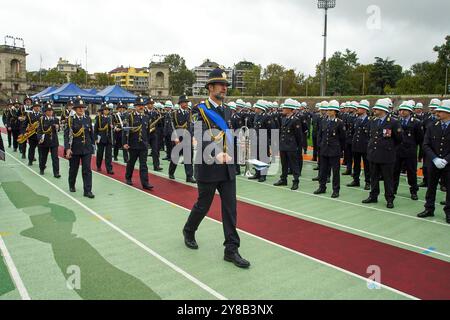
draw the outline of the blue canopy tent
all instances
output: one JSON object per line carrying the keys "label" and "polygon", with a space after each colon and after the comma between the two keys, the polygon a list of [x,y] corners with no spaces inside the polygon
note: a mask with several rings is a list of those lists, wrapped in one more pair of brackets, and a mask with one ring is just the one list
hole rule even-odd
{"label": "blue canopy tent", "polygon": [[128,103],[134,103],[136,100],[137,96],[127,91],[118,85],[113,85],[107,87],[103,90],[97,93],[97,96],[101,97],[101,98],[104,102],[117,103],[121,101],[121,102]]}
{"label": "blue canopy tent", "polygon": [[89,103],[101,103],[102,99],[94,94],[89,93],[86,91],[80,88],[76,85],[72,83],[68,83],[61,86],[61,87],[42,96],[42,99],[46,101],[51,100],[57,103],[62,103],[67,102],[75,99],[79,96],[84,100]]}
{"label": "blue canopy tent", "polygon": [[95,95],[99,92],[94,88],[90,88],[92,89],[85,89],[86,92],[87,90],[87,92]]}
{"label": "blue canopy tent", "polygon": [[57,89],[56,87],[51,86],[38,93],[30,97],[31,99],[36,100],[49,93]]}

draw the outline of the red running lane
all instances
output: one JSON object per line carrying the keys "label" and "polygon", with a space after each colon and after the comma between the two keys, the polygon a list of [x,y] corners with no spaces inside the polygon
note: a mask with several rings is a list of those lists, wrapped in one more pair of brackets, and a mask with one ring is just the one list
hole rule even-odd
{"label": "red running lane", "polygon": [[[243,202],[238,200],[238,227],[242,230],[296,251],[333,265],[363,277],[368,277],[367,268],[373,265],[380,267],[382,284],[398,290],[421,299],[432,300],[450,300],[450,263],[421,254],[339,230]],[[149,174],[150,180],[155,187],[154,191],[148,193],[177,204],[190,210],[197,198],[197,188]],[[216,195],[208,216],[221,222],[221,214],[220,197]],[[109,177],[125,183],[125,165],[113,163],[115,174]],[[141,189],[138,170],[135,170],[133,176],[135,187]],[[95,156],[91,164],[95,169]]]}

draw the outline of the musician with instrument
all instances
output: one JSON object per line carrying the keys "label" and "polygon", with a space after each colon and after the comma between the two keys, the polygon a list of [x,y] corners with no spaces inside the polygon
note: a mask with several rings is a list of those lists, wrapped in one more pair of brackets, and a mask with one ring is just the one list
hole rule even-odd
{"label": "musician with instrument", "polygon": [[38,126],[37,130],[36,135],[38,142],[39,163],[40,173],[43,176],[45,171],[49,152],[51,154],[53,173],[54,177],[58,179],[61,177],[59,167],[58,147],[59,147],[58,133],[60,130],[60,123],[57,117],[54,116],[54,110],[50,102],[43,109],[44,114],[39,118],[38,122]]}
{"label": "musician with instrument", "polygon": [[13,105],[12,100],[9,100],[6,106],[6,108],[3,112],[2,117],[2,121],[7,130],[7,136],[8,144],[8,148],[11,148],[12,142],[12,133],[10,129],[9,131],[8,124],[11,108]]}
{"label": "musician with instrument", "polygon": [[123,129],[123,146],[129,153],[129,160],[126,169],[126,183],[133,186],[132,177],[136,161],[139,159],[139,168],[140,178],[143,189],[152,191],[153,187],[149,182],[147,160],[148,155],[149,129],[149,119],[144,112],[144,108],[146,104],[144,98],[139,97],[135,105],[136,106],[136,110],[128,115],[128,121],[129,127]]}
{"label": "musician with instrument", "polygon": [[114,135],[114,144],[113,155],[114,161],[118,161],[118,154],[120,149],[122,149],[124,162],[127,163],[128,161],[128,151],[123,148],[122,139],[122,132],[124,124],[127,120],[128,113],[127,112],[127,105],[120,101],[116,106],[116,111],[113,115]]}
{"label": "musician with instrument", "polygon": [[20,124],[19,116],[20,114],[19,109],[20,103],[16,100],[14,104],[11,100],[10,105],[9,113],[7,117],[7,128],[8,132],[11,132],[12,138],[12,143],[14,152],[18,152],[17,151],[19,147],[18,138],[20,134],[21,122]]}
{"label": "musician with instrument", "polygon": [[32,106],[32,111],[25,113],[25,119],[21,125],[21,134],[18,139],[19,144],[24,144],[28,141],[29,145],[28,154],[28,165],[32,166],[35,160],[35,155],[36,149],[38,145],[38,139],[36,133],[39,122],[40,117],[42,116],[41,111],[41,105],[39,101],[35,101]]}
{"label": "musician with instrument", "polygon": [[26,119],[27,110],[25,106],[26,105],[21,104],[16,98],[15,104],[14,104],[18,119],[18,135],[17,139],[19,140],[18,143],[19,151],[21,154],[21,158],[26,160],[27,141],[22,139],[19,139],[22,134],[23,136],[24,129],[22,128],[26,127],[24,123]]}
{"label": "musician with instrument", "polygon": [[163,119],[163,115],[155,108],[155,104],[154,100],[150,97],[147,102],[147,115],[149,118],[150,123],[149,124],[149,146],[151,149],[151,153],[153,164],[154,171],[160,171],[164,170],[160,167],[160,153],[159,151],[160,147],[159,142],[159,138],[157,128],[159,124]]}
{"label": "musician with instrument", "polygon": [[96,161],[97,171],[101,171],[102,162],[105,157],[105,166],[108,174],[114,174],[112,164],[112,149],[114,141],[114,125],[112,116],[110,114],[111,106],[105,103],[104,102],[99,110],[101,115],[96,116],[94,124],[94,138],[97,146]]}
{"label": "musician with instrument", "polygon": [[69,180],[68,178],[70,192],[76,192],[75,185],[78,172],[81,160],[83,182],[84,196],[91,199],[95,197],[92,191],[92,180],[91,159],[94,152],[94,146],[95,142],[91,119],[85,113],[86,104],[79,96],[74,102],[75,115],[69,116],[67,120],[67,126],[64,132],[64,146],[66,150],[66,158],[69,159]]}
{"label": "musician with instrument", "polygon": [[[172,134],[173,146],[177,145],[183,142],[184,139],[191,139],[191,114],[188,109],[188,104],[189,100],[185,94],[179,97],[178,105],[180,105],[180,109],[174,111],[172,115]],[[196,181],[193,177],[193,168],[192,161],[193,151],[192,144],[190,144],[190,151],[188,154],[184,154],[183,149],[181,149],[179,155],[183,155],[184,159],[184,167],[186,175],[186,182],[191,183],[196,183]],[[175,179],[174,175],[178,164],[173,161],[175,160],[171,158],[169,168],[169,179]],[[175,133],[179,133],[183,133],[180,135]]]}

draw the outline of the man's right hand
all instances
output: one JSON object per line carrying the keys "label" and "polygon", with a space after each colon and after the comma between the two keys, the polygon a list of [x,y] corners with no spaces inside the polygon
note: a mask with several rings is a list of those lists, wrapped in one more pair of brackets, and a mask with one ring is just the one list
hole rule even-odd
{"label": "man's right hand", "polygon": [[129,146],[130,145],[127,144],[123,145],[123,148],[126,150],[130,149],[129,148]]}
{"label": "man's right hand", "polygon": [[66,152],[66,158],[69,159],[71,158],[72,154],[72,150],[70,149],[69,148]]}
{"label": "man's right hand", "polygon": [[216,161],[220,164],[231,163],[232,159],[232,157],[231,157],[226,153],[220,152],[216,157]]}

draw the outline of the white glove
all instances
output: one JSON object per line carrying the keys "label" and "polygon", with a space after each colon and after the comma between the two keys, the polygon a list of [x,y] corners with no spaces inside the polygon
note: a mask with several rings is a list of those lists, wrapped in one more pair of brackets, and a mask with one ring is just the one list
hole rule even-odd
{"label": "white glove", "polygon": [[435,158],[433,161],[433,162],[438,169],[444,169],[445,167],[448,163],[443,159],[439,158]]}

